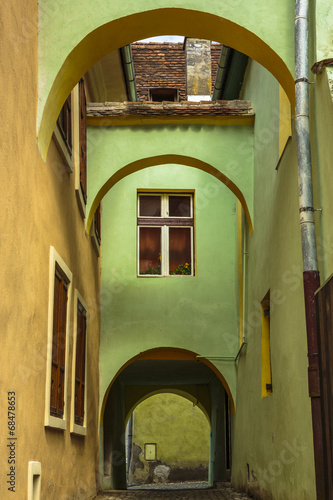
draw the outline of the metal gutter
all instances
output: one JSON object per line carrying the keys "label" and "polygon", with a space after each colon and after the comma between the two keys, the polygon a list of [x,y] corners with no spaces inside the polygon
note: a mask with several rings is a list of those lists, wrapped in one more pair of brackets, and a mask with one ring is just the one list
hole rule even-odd
{"label": "metal gutter", "polygon": [[230,60],[230,67],[227,75],[222,94],[222,99],[225,100],[238,99],[240,94],[243,83],[245,73],[248,62],[248,56],[242,53],[232,49]]}
{"label": "metal gutter", "polygon": [[298,168],[299,198],[299,206],[303,262],[303,276],[308,352],[308,376],[309,394],[311,401],[313,436],[316,480],[317,500],[323,500],[327,498],[325,494],[324,471],[323,431],[322,426],[319,369],[318,347],[316,319],[315,292],[320,285],[317,256],[314,220],[312,173],[310,141],[309,110],[309,81],[308,76],[309,58],[308,54],[309,36],[308,18],[309,6],[309,0],[295,0],[295,92],[296,96],[295,121]]}
{"label": "metal gutter", "polygon": [[135,102],[139,101],[137,94],[135,80],[135,75],[133,61],[131,46],[127,45],[120,49],[120,51],[124,72],[125,79],[126,83],[128,98],[129,101]]}
{"label": "metal gutter", "polygon": [[223,86],[226,76],[227,72],[228,62],[230,55],[231,49],[228,47],[223,45],[222,48],[215,81],[212,97],[212,101],[219,100],[222,93]]}
{"label": "metal gutter", "polygon": [[223,46],[218,67],[212,98],[213,101],[220,100],[234,100],[239,98],[239,96],[243,82],[245,72],[248,61],[248,57],[244,54],[228,47]]}

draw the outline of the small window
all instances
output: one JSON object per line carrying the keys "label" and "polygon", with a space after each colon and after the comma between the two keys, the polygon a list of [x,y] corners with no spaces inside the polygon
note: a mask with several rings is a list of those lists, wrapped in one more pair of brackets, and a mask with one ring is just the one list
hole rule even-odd
{"label": "small window", "polygon": [[58,150],[62,158],[63,162],[63,166],[68,173],[73,173],[73,104],[73,98],[71,93],[66,100],[59,114],[54,131],[53,137]]}
{"label": "small window", "polygon": [[193,265],[194,259],[194,229],[193,194],[145,193],[139,193],[138,198],[138,276],[175,276],[194,275]]}
{"label": "small window", "polygon": [[101,241],[101,205],[99,204],[94,215],[94,233],[96,237],[98,244],[100,247]]}
{"label": "small window", "polygon": [[79,425],[83,425],[84,417],[85,391],[85,361],[86,339],[86,310],[78,299],[77,304],[77,326],[76,347],[75,390],[75,423]]}
{"label": "small window", "polygon": [[74,316],[73,354],[72,375],[72,389],[71,412],[71,432],[79,435],[86,436],[87,408],[87,315],[87,306],[77,289],[74,293],[74,301],[75,305]]}
{"label": "small window", "polygon": [[159,102],[168,101],[175,102],[179,101],[179,94],[178,89],[174,88],[151,88],[148,92],[148,100],[151,101]]}
{"label": "small window", "polygon": [[270,340],[270,292],[268,292],[261,303],[262,329],[261,345],[262,369],[262,397],[266,397],[268,395],[272,393],[272,378],[271,363]]}
{"label": "small window", "polygon": [[92,229],[91,238],[97,254],[98,256],[100,255],[101,237],[101,204],[99,204],[94,214],[92,226]]}
{"label": "small window", "polygon": [[57,120],[57,124],[61,133],[63,139],[65,143],[69,153],[72,154],[72,106],[71,93],[66,100],[61,110]]}

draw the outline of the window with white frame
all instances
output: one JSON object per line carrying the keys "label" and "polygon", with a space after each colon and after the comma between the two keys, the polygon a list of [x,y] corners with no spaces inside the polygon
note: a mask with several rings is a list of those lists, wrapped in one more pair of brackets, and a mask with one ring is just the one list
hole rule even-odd
{"label": "window with white frame", "polygon": [[87,307],[83,299],[77,290],[75,290],[74,297],[75,308],[74,313],[74,332],[73,355],[73,363],[72,367],[73,371],[72,394],[72,409],[71,432],[82,435],[86,435],[86,428],[87,388],[86,384],[87,374]]}
{"label": "window with white frame", "polygon": [[65,430],[66,428],[66,407],[68,360],[68,336],[70,317],[71,290],[72,278],[72,274],[68,267],[53,247],[51,247],[50,252],[49,307],[48,330],[47,372],[46,383],[45,425]]}
{"label": "window with white frame", "polygon": [[138,215],[137,219],[138,233],[138,276],[175,276],[194,275],[194,216],[193,193],[151,193],[138,193]]}

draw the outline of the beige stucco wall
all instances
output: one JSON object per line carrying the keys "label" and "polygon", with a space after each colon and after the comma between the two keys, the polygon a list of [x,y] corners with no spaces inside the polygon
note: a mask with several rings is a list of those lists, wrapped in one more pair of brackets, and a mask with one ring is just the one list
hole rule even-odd
{"label": "beige stucco wall", "polygon": [[[0,40],[2,51],[0,66],[0,75],[2,90],[0,141],[2,151],[0,158],[0,175],[3,197],[3,204],[0,214],[1,259],[0,274],[3,285],[0,315],[0,323],[2,327],[0,360],[2,369],[0,410],[2,437],[0,468],[2,472],[9,472],[7,440],[7,391],[16,391],[16,441],[15,484],[16,498],[27,498],[28,461],[41,461],[42,479],[41,498],[56,499],[74,498],[80,490],[83,499],[90,497],[96,490],[95,470],[97,462],[98,396],[98,368],[99,318],[98,310],[99,268],[97,254],[86,234],[75,196],[74,176],[65,173],[60,156],[53,143],[50,148],[46,164],[41,159],[36,143],[37,75],[37,2],[14,0],[9,4],[0,4],[1,31]],[[88,417],[86,438],[71,436],[69,430],[69,413],[67,431],[57,431],[44,428],[49,279],[50,245],[54,246],[73,274],[73,292],[76,287],[88,305]],[[71,400],[72,341],[74,304],[72,295],[70,318],[68,389],[65,408],[69,412]],[[0,498],[12,498],[4,479],[0,486]]]}

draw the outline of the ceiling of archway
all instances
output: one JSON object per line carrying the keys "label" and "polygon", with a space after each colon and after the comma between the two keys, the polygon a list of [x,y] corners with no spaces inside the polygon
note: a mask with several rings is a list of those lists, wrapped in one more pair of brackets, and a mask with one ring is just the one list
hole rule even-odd
{"label": "ceiling of archway", "polygon": [[137,360],[133,362],[122,371],[118,378],[124,385],[183,385],[200,384],[207,385],[213,377],[217,378],[210,368],[203,363],[194,361],[172,360]]}

